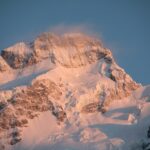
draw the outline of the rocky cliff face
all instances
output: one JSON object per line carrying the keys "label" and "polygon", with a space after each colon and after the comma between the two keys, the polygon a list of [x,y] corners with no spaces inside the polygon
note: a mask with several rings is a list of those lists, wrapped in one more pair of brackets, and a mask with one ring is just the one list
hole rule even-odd
{"label": "rocky cliff face", "polygon": [[0,56],[0,72],[8,71],[10,68],[6,61],[1,57],[3,56]]}
{"label": "rocky cliff face", "polygon": [[76,67],[83,66],[90,63],[94,62],[106,56],[109,52],[109,51],[103,48],[101,44],[98,40],[83,34],[77,33],[67,34],[60,36],[48,33],[45,33],[40,36],[34,41],[34,50],[37,56],[42,59],[43,58],[51,57],[52,61],[60,64],[67,67]]}
{"label": "rocky cliff face", "polygon": [[[0,61],[0,73],[4,76],[3,72],[7,73],[8,70],[17,71],[22,69],[24,73],[27,68],[39,64],[48,58],[55,67],[53,70],[49,70],[46,74],[42,74],[32,81],[31,85],[27,85],[22,87],[14,87],[13,89],[0,91],[0,138],[12,145],[20,141],[21,139],[20,129],[28,124],[28,119],[32,119],[38,115],[38,113],[45,111],[50,111],[56,118],[60,122],[65,122],[67,119],[67,115],[73,112],[86,113],[92,113],[98,111],[104,113],[108,108],[110,103],[114,100],[118,100],[128,96],[135,90],[140,87],[125,71],[116,64],[114,59],[110,50],[104,48],[99,40],[84,34],[76,33],[60,35],[56,35],[49,33],[44,33],[38,37],[32,42],[28,44],[26,43],[18,43],[11,47],[5,49],[1,52]],[[9,136],[3,137],[8,134]],[[44,65],[50,65],[49,63]]]}
{"label": "rocky cliff face", "polygon": [[2,51],[1,55],[11,67],[15,69],[25,67],[29,65],[32,65],[47,58],[50,58],[53,63],[57,63],[67,67],[77,67],[86,65],[96,61],[104,57],[110,53],[107,49],[103,48],[100,42],[96,39],[80,33],[66,34],[61,36],[55,35],[51,33],[44,33],[38,37],[31,43],[18,43],[11,47],[7,48]]}

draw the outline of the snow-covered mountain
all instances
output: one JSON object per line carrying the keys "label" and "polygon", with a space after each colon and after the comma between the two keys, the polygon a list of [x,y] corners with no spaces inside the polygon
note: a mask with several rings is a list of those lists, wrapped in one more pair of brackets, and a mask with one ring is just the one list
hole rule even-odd
{"label": "snow-covered mountain", "polygon": [[1,51],[0,60],[0,149],[13,150],[29,150],[70,149],[77,150],[81,149],[98,150],[121,150],[140,149],[145,144],[144,150],[150,145],[146,140],[146,135],[150,122],[148,118],[150,114],[149,107],[150,109],[150,90],[149,86],[145,87],[137,83],[120,67],[116,63],[110,50],[104,47],[102,43],[97,38],[81,33],[67,33],[62,35],[58,35],[51,33],[43,33],[32,42],[28,43],[21,42],[16,44]]}

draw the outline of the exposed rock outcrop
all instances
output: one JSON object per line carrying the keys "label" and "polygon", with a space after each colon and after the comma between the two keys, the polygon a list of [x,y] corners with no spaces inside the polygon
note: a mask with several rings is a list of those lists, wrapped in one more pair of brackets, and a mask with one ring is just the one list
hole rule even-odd
{"label": "exposed rock outcrop", "polygon": [[7,48],[3,50],[2,49],[1,55],[9,65],[10,66],[15,69],[21,68],[25,67],[27,63],[29,58],[31,57],[32,51],[30,47],[28,47],[30,46],[26,44],[22,42],[23,43],[18,43],[14,45],[11,47]]}
{"label": "exposed rock outcrop", "polygon": [[9,70],[11,69],[7,63],[2,57],[1,55],[0,57],[0,72],[10,71]]}

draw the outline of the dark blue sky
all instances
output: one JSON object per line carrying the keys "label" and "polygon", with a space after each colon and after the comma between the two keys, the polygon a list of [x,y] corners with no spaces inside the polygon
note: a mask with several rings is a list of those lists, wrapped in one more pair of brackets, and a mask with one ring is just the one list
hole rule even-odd
{"label": "dark blue sky", "polygon": [[5,48],[17,42],[22,41],[28,41],[33,39],[37,35],[42,32],[48,31],[52,27],[58,26],[62,25],[67,27],[74,26],[88,26],[101,37],[103,42],[106,47],[112,49],[116,59],[120,66],[121,66],[138,82],[145,84],[150,84],[150,0],[0,0],[0,49]]}

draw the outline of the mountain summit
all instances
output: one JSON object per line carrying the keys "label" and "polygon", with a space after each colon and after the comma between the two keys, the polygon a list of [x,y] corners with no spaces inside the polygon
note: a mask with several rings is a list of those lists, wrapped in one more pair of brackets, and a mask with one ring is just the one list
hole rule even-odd
{"label": "mountain summit", "polygon": [[[141,110],[145,104],[140,101],[143,100],[142,92],[147,89],[138,84],[120,67],[116,63],[110,50],[104,47],[100,40],[95,37],[80,33],[67,33],[62,35],[58,35],[51,33],[43,33],[37,37],[34,41],[27,43],[22,42],[16,44],[1,51],[0,62],[0,137],[0,149],[8,149],[12,150],[27,149],[39,150],[44,149],[86,149],[107,150],[117,149],[123,146],[127,147],[134,143],[126,144],[126,139],[122,138],[122,133],[115,137],[115,131],[113,131],[113,127],[118,124],[118,129],[121,133],[121,126],[124,125],[138,123],[138,118],[140,121]],[[112,127],[113,138],[107,132]],[[149,99],[148,91],[143,98]],[[128,127],[124,127],[129,133]],[[114,124],[108,128],[108,125]]]}

